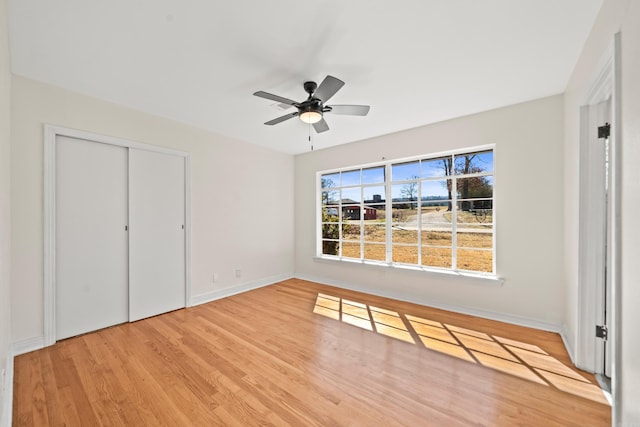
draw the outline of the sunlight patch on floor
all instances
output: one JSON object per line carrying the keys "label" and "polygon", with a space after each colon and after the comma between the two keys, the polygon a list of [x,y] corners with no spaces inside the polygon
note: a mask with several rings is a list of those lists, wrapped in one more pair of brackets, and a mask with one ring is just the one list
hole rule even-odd
{"label": "sunlight patch on floor", "polygon": [[550,355],[539,346],[441,322],[366,304],[358,301],[344,299],[330,295],[318,293],[313,313],[391,338],[414,344],[421,344],[424,348],[482,366],[539,384],[553,387],[564,392],[605,404],[609,404],[601,388],[587,379],[576,370]]}

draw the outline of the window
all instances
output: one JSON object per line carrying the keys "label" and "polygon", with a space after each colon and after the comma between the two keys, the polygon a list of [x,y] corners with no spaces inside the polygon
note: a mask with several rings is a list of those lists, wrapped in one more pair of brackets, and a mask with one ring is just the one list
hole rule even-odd
{"label": "window", "polygon": [[321,215],[318,251],[320,256],[382,262],[394,265],[406,265],[494,273],[494,217],[493,213],[494,163],[492,148],[430,157],[425,156],[402,162],[390,162],[373,166],[357,167],[320,173]]}

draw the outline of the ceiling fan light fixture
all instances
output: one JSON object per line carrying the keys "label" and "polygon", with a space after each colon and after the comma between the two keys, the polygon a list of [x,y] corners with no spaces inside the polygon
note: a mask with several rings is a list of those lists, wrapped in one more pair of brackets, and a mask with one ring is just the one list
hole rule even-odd
{"label": "ceiling fan light fixture", "polygon": [[310,111],[306,111],[302,112],[299,116],[300,120],[305,123],[312,124],[319,122],[322,118],[322,113],[317,111],[311,110]]}

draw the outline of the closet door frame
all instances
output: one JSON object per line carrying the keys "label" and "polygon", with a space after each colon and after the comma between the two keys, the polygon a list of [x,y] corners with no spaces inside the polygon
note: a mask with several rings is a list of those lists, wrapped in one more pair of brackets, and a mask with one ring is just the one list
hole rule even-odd
{"label": "closet door frame", "polygon": [[161,147],[125,139],[102,135],[75,129],[45,124],[44,129],[44,253],[44,291],[43,310],[44,332],[44,346],[54,345],[56,341],[56,239],[56,197],[55,193],[56,183],[56,141],[58,136],[63,136],[81,139],[128,148],[134,148],[183,157],[185,162],[185,307],[191,307],[191,214],[190,210],[191,200],[191,170],[190,153]]}

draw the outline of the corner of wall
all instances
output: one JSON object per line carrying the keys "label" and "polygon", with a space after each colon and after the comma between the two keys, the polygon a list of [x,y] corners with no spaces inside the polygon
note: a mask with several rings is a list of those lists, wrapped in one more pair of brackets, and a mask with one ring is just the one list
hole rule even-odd
{"label": "corner of wall", "polygon": [[566,324],[563,324],[561,328],[559,333],[561,337],[568,354],[574,366],[576,366],[575,350],[573,342],[570,338],[570,334]]}

